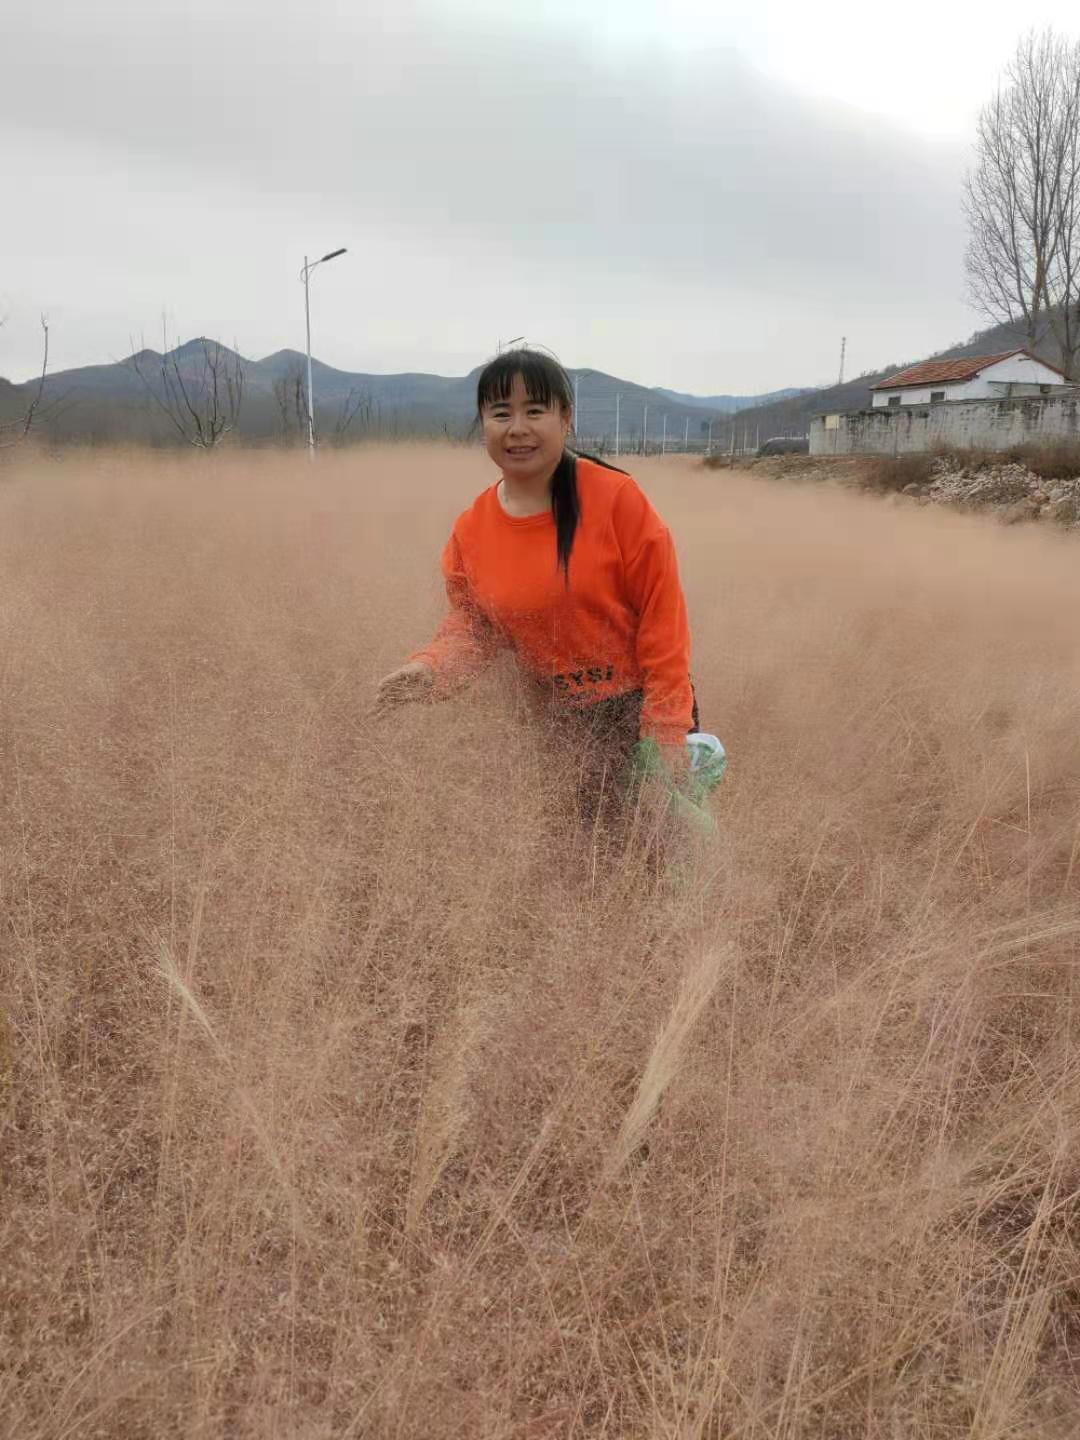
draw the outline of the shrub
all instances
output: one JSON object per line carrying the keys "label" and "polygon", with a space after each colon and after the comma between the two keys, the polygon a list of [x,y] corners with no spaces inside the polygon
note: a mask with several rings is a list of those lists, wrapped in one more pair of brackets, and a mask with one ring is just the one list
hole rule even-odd
{"label": "shrub", "polygon": [[945,462],[953,469],[964,468],[971,472],[1009,464],[1021,464],[1041,479],[1050,480],[1063,480],[1080,478],[1080,441],[1062,440],[1048,444],[1018,444],[999,451],[976,448],[939,447],[933,452],[935,457]]}
{"label": "shrub", "polygon": [[862,469],[861,481],[865,488],[884,493],[902,492],[910,484],[927,485],[932,479],[935,456],[928,451],[891,457],[887,456],[867,456]]}
{"label": "shrub", "polygon": [[1071,480],[1080,478],[1080,441],[1064,440],[1047,445],[1020,447],[1023,461],[1036,475],[1045,480]]}
{"label": "shrub", "polygon": [[951,469],[965,469],[971,472],[977,472],[991,467],[1018,461],[1019,457],[1015,448],[1009,451],[998,451],[977,447],[958,447],[942,445],[935,448],[933,452],[934,458],[942,462]]}

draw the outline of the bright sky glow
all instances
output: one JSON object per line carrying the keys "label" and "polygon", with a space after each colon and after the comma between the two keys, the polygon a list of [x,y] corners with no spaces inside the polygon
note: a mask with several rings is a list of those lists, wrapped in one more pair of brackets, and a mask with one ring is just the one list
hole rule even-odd
{"label": "bright sky glow", "polygon": [[[983,0],[978,4],[944,4],[939,0],[906,0],[901,8],[859,0],[827,0],[811,5],[799,0],[765,0],[759,4],[721,0],[593,0],[584,7],[579,0],[544,0],[544,24],[557,24],[592,45],[653,54],[706,54],[717,48],[730,48],[749,64],[797,92],[859,109],[930,137],[965,140],[997,74],[1007,62],[1023,29],[1051,26],[1066,34],[1080,34],[1080,10],[1074,0],[1038,0],[1019,8],[1013,0]],[[470,15],[497,29],[510,24],[513,10],[500,0],[435,0],[434,7],[443,15]]]}

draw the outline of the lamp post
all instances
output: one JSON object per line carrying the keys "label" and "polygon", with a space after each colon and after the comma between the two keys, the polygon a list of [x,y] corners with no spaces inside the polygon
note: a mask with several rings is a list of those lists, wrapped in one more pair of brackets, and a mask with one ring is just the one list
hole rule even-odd
{"label": "lamp post", "polygon": [[595,375],[597,372],[587,367],[574,372],[573,381],[573,404],[574,408],[573,419],[573,425],[575,441],[580,443],[583,439],[580,423],[579,392],[581,379]]}
{"label": "lamp post", "polygon": [[347,252],[345,246],[324,255],[317,260],[309,263],[307,255],[300,275],[305,287],[305,299],[307,375],[307,397],[308,441],[309,459],[313,460],[315,455],[315,439],[313,409],[311,341],[310,324],[309,283],[310,273],[319,265]]}

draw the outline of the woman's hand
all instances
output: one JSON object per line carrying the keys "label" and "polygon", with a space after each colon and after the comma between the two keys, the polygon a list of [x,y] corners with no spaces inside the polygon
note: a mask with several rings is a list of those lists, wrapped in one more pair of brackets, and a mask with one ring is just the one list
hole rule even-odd
{"label": "woman's hand", "polygon": [[714,826],[709,816],[687,798],[691,773],[689,752],[684,742],[654,745],[652,765],[638,779],[637,803],[640,821],[651,844],[658,846],[666,866],[677,868],[687,865],[698,851],[701,841],[712,833]]}
{"label": "woman's hand", "polygon": [[384,677],[379,683],[374,703],[369,711],[369,717],[378,718],[399,706],[428,698],[434,683],[434,672],[430,666],[421,661],[411,661]]}
{"label": "woman's hand", "polygon": [[667,772],[677,789],[684,789],[689,779],[690,771],[690,760],[685,742],[681,741],[675,744],[662,744],[658,746],[660,758]]}

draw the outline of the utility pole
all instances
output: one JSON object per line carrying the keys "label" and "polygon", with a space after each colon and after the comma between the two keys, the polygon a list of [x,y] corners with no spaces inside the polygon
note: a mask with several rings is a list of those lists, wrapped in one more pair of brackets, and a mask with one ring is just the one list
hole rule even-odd
{"label": "utility pole", "polygon": [[684,453],[688,452],[689,444],[688,446],[689,428],[689,420],[687,416],[685,423],[684,442]]}
{"label": "utility pole", "polygon": [[642,453],[647,455],[647,428],[648,406],[646,401],[643,410],[643,442]]}
{"label": "utility pole", "polygon": [[711,455],[712,441],[713,419],[709,419],[708,426],[707,455]]}
{"label": "utility pole", "polygon": [[617,391],[616,396],[615,442],[615,454],[618,458],[620,454],[620,407],[621,395]]}
{"label": "utility pole", "polygon": [[842,337],[840,358],[839,375],[838,384],[843,386],[844,380],[845,359],[846,349],[846,336]]}
{"label": "utility pole", "polygon": [[665,413],[663,417],[662,453],[662,455],[666,455],[667,414]]}
{"label": "utility pole", "polygon": [[307,366],[307,394],[306,398],[308,427],[308,442],[309,460],[315,460],[315,437],[313,407],[312,372],[311,338],[309,292],[309,274],[319,265],[347,252],[343,247],[323,256],[318,260],[309,264],[307,255],[300,275],[305,287],[306,344]]}

